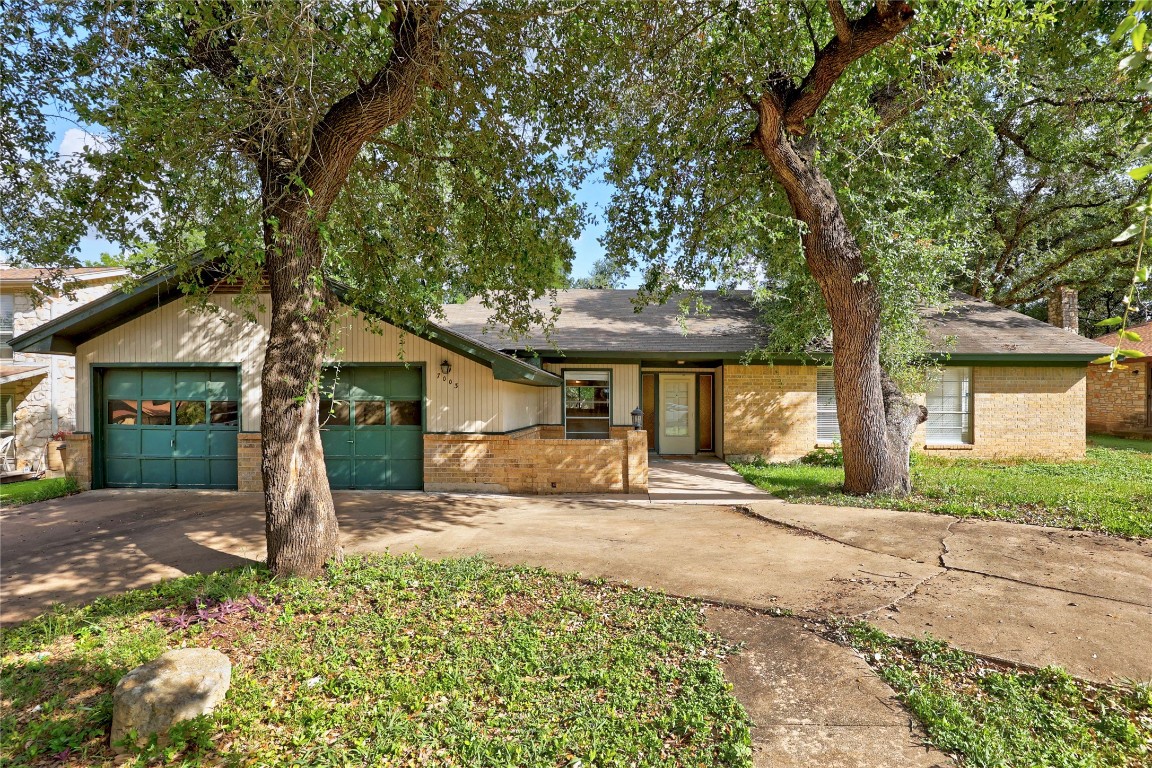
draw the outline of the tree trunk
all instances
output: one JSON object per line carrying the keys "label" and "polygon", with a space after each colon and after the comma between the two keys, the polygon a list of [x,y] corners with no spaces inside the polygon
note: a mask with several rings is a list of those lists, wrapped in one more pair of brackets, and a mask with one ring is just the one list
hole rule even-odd
{"label": "tree trunk", "polygon": [[320,239],[307,204],[282,193],[274,196],[265,192],[265,235],[266,265],[271,296],[271,323],[262,376],[262,472],[264,487],[268,564],[274,575],[318,576],[327,562],[340,557],[338,526],[326,471],[318,423],[319,381],[335,301],[321,278],[322,254]]}
{"label": "tree trunk", "polygon": [[761,151],[786,193],[794,216],[807,226],[801,239],[808,268],[819,286],[829,313],[833,332],[834,381],[845,471],[845,492],[857,494],[882,493],[905,495],[910,489],[909,455],[912,431],[926,416],[926,409],[907,399],[883,371],[880,364],[881,306],[877,286],[868,279],[859,245],[848,227],[830,182],[809,158],[800,153],[783,130],[779,105],[769,93],[760,101],[760,121],[752,144]]}

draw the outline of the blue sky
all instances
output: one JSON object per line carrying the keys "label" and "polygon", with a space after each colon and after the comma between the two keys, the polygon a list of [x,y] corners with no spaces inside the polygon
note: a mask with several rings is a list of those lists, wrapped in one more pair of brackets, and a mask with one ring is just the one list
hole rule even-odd
{"label": "blue sky", "polygon": [[[603,252],[598,240],[604,231],[603,208],[609,200],[611,189],[607,183],[598,180],[586,183],[577,192],[576,197],[579,202],[585,205],[597,222],[588,226],[574,244],[575,256],[572,272],[573,277],[581,277],[589,275],[594,262],[601,257]],[[55,148],[57,152],[73,153],[82,149],[85,134],[78,124],[64,117],[58,117],[51,121],[55,137]],[[97,263],[103,253],[119,251],[115,245],[97,237],[85,237],[80,242],[79,257],[83,262]],[[628,287],[637,287],[639,283],[638,277],[632,276],[624,283]]]}

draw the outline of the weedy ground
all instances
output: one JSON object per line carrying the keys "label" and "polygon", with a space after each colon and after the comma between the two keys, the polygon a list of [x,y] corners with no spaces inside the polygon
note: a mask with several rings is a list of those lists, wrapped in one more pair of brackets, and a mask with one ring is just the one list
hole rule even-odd
{"label": "weedy ground", "polygon": [[959,758],[964,768],[1024,768],[1028,767],[1093,768],[1133,768],[1152,764],[1152,689],[1147,682],[1123,686],[1098,685],[1073,678],[1059,669],[1020,669],[976,657],[931,639],[912,641],[894,638],[865,623],[853,623],[833,629],[834,636],[862,653],[876,672],[891,686],[924,726],[932,745]]}
{"label": "weedy ground", "polygon": [[723,679],[720,662],[733,648],[705,632],[699,605],[647,591],[582,581],[533,569],[500,567],[478,558],[433,562],[414,556],[349,557],[319,581],[277,580],[259,566],[188,577],[72,609],[59,609],[5,633],[2,650],[0,750],[10,766],[81,766],[113,764],[114,756],[107,744],[114,684],[125,672],[173,647],[216,647],[233,661],[232,686],[225,702],[211,715],[182,724],[166,748],[154,744],[134,751],[128,765],[626,766],[750,766],[749,721]]}
{"label": "weedy ground", "polygon": [[1091,436],[1084,462],[993,461],[939,458],[913,454],[913,494],[903,498],[880,496],[859,497],[843,494],[843,468],[819,463],[756,463],[732,465],[746,480],[777,496],[795,502],[892,509],[1001,520],[1108,533],[1133,537],[1152,537],[1152,441]]}

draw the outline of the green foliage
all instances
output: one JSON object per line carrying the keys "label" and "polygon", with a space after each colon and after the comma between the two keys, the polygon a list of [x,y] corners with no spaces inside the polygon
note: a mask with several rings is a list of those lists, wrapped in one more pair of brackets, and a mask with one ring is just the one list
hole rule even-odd
{"label": "green foliage", "polygon": [[[137,265],[144,272],[159,262],[191,265],[194,253],[223,260],[229,273],[253,286],[264,263],[264,230],[279,225],[262,211],[262,189],[253,153],[275,147],[277,181],[297,187],[321,122],[334,105],[386,66],[393,54],[392,3],[183,3],[15,3],[2,32],[43,56],[25,58],[12,92],[29,105],[20,141],[31,152],[16,163],[18,174],[41,183],[22,185],[0,216],[0,246],[27,264],[64,264],[86,227],[132,251],[147,243],[155,257]],[[584,151],[568,126],[578,123],[584,103],[575,89],[585,63],[559,44],[549,3],[480,3],[448,7],[440,21],[439,53],[433,78],[417,87],[407,118],[367,141],[330,211],[314,222],[325,243],[325,274],[336,274],[389,309],[398,322],[423,323],[454,295],[483,295],[495,314],[516,329],[542,317],[528,302],[559,283],[571,258],[571,244],[584,219],[571,194],[584,172]],[[54,103],[75,114],[95,135],[81,158],[57,158],[47,150],[42,111]],[[222,77],[194,64],[196,45],[227,42],[230,73]]]}
{"label": "green foliage", "polygon": [[80,489],[74,479],[66,477],[61,477],[0,484],[0,503],[5,507],[12,507],[78,493]]}
{"label": "green foliage", "polygon": [[822,448],[818,448],[811,451],[800,459],[800,463],[807,465],[823,467],[843,467],[843,453],[842,446],[837,441],[831,449]]}
{"label": "green foliage", "polygon": [[1152,538],[1152,442],[1117,438],[1093,437],[1084,462],[1059,463],[1035,461],[1008,462],[943,458],[914,454],[912,465],[914,493],[904,498],[880,496],[859,497],[842,494],[843,469],[807,463],[733,465],[746,480],[777,496],[797,502],[885,508],[1002,520]]}
{"label": "green foliage", "polygon": [[[261,765],[333,766],[395,764],[495,766],[616,765],[750,765],[749,721],[724,682],[718,662],[732,649],[704,631],[698,606],[651,592],[580,581],[535,569],[498,567],[479,559],[431,561],[416,557],[350,557],[318,581],[278,580],[253,567],[183,578],[74,609],[62,609],[6,633],[0,684],[5,699],[0,744],[11,766],[31,765],[68,748],[74,764],[112,763],[106,744],[112,686],[126,671],[171,647],[187,645],[216,647],[233,659],[233,683],[226,701],[210,716],[184,724],[169,747],[150,746],[132,751],[128,764],[239,764],[259,754]],[[235,598],[252,593],[270,606],[266,612],[167,631],[152,617],[172,615],[196,597]]]}
{"label": "green foliage", "polygon": [[1100,768],[1144,765],[1152,752],[1152,709],[1148,685],[1118,686],[1091,684],[1074,678],[1059,669],[1021,670],[984,660],[927,637],[917,641],[898,640],[862,621],[843,628],[844,637],[893,688],[923,724],[933,745],[962,759],[962,764],[974,768],[1008,768],[1012,766],[1067,766],[1071,768]]}
{"label": "green foliage", "polygon": [[[614,44],[605,48],[604,69],[621,74],[596,105],[604,114],[605,177],[617,189],[607,212],[606,253],[618,269],[642,268],[644,296],[657,301],[677,290],[752,283],[774,329],[770,352],[809,351],[813,341],[827,338],[830,324],[799,244],[800,230],[762,157],[747,144],[757,116],[748,104],[781,80],[797,83],[812,64],[813,55],[835,35],[824,5],[809,2],[739,3],[681,1],[668,4],[637,1],[590,9],[577,23],[605,30]],[[971,216],[986,196],[958,181],[958,170],[981,128],[971,119],[975,103],[994,89],[1011,95],[1020,85],[1014,62],[1044,45],[1056,16],[1048,3],[953,3],[919,3],[916,20],[906,33],[846,70],[814,119],[800,146],[830,180],[867,261],[867,278],[878,285],[883,301],[886,364],[893,373],[924,351],[918,312],[923,305],[947,302],[945,289],[982,244],[971,230]]]}

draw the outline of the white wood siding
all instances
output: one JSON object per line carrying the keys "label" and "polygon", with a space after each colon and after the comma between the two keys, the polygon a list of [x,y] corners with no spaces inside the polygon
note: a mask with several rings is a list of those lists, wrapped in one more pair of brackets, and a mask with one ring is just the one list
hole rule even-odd
{"label": "white wood siding", "polygon": [[[260,418],[260,379],[269,323],[268,311],[258,311],[256,324],[246,320],[233,295],[212,296],[209,303],[219,311],[195,311],[183,297],[81,345],[77,351],[77,430],[92,430],[91,367],[111,363],[144,364],[234,364],[240,366],[243,403],[241,430],[258,431]],[[495,380],[489,368],[387,324],[367,322],[360,314],[347,309],[337,321],[328,359],[346,362],[424,364],[427,432],[499,432],[540,423],[541,393],[559,393],[561,388],[540,388]],[[447,359],[453,367],[448,377],[441,375],[440,364]],[[260,303],[267,308],[268,296],[263,296]]]}
{"label": "white wood siding", "polygon": [[[564,370],[611,370],[612,387],[611,396],[611,425],[616,426],[631,426],[631,411],[640,405],[641,395],[640,364],[620,364],[602,365],[578,363],[545,363],[545,369],[558,375]],[[546,389],[546,401],[543,413],[544,423],[559,424],[563,422],[562,413],[563,389]]]}

